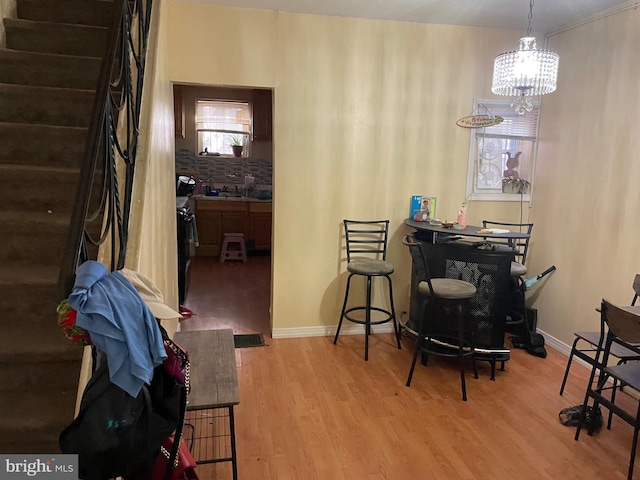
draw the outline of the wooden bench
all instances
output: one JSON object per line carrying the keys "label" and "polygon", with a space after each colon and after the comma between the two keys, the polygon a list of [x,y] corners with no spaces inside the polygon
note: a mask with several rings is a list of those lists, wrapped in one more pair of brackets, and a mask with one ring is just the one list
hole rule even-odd
{"label": "wooden bench", "polygon": [[[235,435],[234,406],[239,404],[239,396],[233,331],[229,329],[176,332],[174,340],[188,351],[191,363],[190,376],[191,390],[188,399],[184,438],[198,464],[225,462],[232,462],[233,479],[237,480],[237,463]],[[220,409],[225,412],[221,416]]]}

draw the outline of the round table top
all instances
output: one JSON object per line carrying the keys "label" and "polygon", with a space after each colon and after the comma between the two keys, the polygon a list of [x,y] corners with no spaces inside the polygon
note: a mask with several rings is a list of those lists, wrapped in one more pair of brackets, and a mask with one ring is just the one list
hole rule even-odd
{"label": "round table top", "polygon": [[508,239],[525,239],[530,237],[530,234],[521,232],[511,231],[499,233],[478,233],[478,231],[482,231],[484,227],[468,225],[464,229],[446,228],[441,225],[432,225],[428,222],[418,222],[408,217],[404,222],[406,225],[421,231],[427,231],[437,233],[442,233],[446,234],[485,238],[489,239],[493,238]]}

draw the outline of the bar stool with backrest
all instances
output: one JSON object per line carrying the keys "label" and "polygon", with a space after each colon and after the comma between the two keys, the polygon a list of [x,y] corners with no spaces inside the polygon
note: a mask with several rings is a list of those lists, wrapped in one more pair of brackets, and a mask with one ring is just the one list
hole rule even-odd
{"label": "bar stool with backrest", "polygon": [[[570,354],[568,359],[559,394],[563,394],[574,356],[576,356],[592,367],[595,362],[595,358],[589,354],[596,353],[600,338],[600,331],[578,331],[574,333],[575,337]],[[609,352],[610,356],[616,357],[619,365],[634,360],[639,361],[640,357],[635,351],[622,346],[617,343],[613,343]],[[634,280],[633,285],[634,295],[631,302],[631,306],[635,306],[636,302],[640,295],[640,274],[636,274]],[[611,425],[611,414],[609,414],[608,427]],[[601,363],[596,366],[601,369]],[[637,307],[639,312],[640,314],[640,307]]]}
{"label": "bar stool with backrest", "polygon": [[483,220],[482,223],[484,229],[500,228],[529,234],[529,236],[523,239],[491,239],[491,245],[498,251],[514,252],[514,259],[511,263],[511,268],[510,273],[513,285],[512,291],[513,297],[509,311],[509,318],[506,323],[507,327],[520,327],[521,335],[525,336],[529,336],[530,326],[528,323],[525,301],[525,292],[524,277],[527,273],[526,261],[529,245],[530,236],[533,228],[533,223],[511,223]]}
{"label": "bar stool with backrest", "polygon": [[[371,326],[393,321],[394,333],[398,349],[401,349],[400,338],[393,301],[393,293],[391,275],[394,271],[394,266],[386,260],[389,224],[389,220],[358,221],[345,219],[343,222],[345,234],[348,276],[343,305],[339,322],[333,342],[336,345],[343,320],[346,319],[354,323],[365,325],[365,351],[364,360],[368,360],[369,335],[371,334]],[[366,281],[366,294],[365,305],[347,308],[349,296],[351,281],[354,276],[364,277]],[[372,278],[381,277],[387,280],[389,300],[389,309],[372,305]],[[372,319],[372,312],[379,312],[384,317],[380,319]],[[364,319],[353,316],[353,312],[364,312]]]}
{"label": "bar stool with backrest", "polygon": [[[458,357],[463,402],[467,400],[464,364],[465,357],[469,356],[472,360],[474,376],[477,380],[478,376],[475,360],[475,351],[472,339],[473,328],[466,329],[469,334],[465,335],[464,309],[465,304],[476,295],[476,287],[472,284],[462,280],[447,278],[431,278],[426,258],[420,241],[410,234],[403,238],[403,243],[409,247],[414,267],[422,279],[418,286],[419,291],[425,298],[421,307],[420,320],[413,358],[406,386],[410,386],[418,355],[422,353],[426,362],[427,356],[431,354],[448,357]],[[449,311],[456,322],[444,332],[433,329],[436,312],[440,313]]]}
{"label": "bar stool with backrest", "polygon": [[[574,439],[578,441],[582,425],[585,423],[589,399],[593,399],[593,410],[597,411],[600,404],[629,424],[634,428],[627,479],[632,480],[636,450],[640,428],[640,401],[638,401],[634,411],[628,408],[627,402],[615,403],[615,394],[617,390],[617,385],[623,385],[637,391],[640,391],[640,363],[634,362],[608,366],[608,358],[611,353],[612,346],[616,344],[633,351],[640,357],[640,313],[632,307],[620,307],[603,298],[601,305],[601,327],[600,336],[581,412],[581,420],[578,424]],[[588,429],[588,434],[593,435],[594,427],[593,422]],[[606,390],[612,390],[609,398],[605,395]],[[612,386],[609,380],[613,380]],[[596,372],[598,377],[596,382]]]}

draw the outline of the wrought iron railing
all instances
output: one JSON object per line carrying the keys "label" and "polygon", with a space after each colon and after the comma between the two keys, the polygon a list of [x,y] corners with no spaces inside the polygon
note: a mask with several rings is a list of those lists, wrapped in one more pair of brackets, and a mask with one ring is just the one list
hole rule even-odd
{"label": "wrought iron railing", "polygon": [[83,163],[80,172],[80,178],[59,277],[60,298],[65,298],[71,290],[74,282],[76,266],[89,259],[96,259],[99,247],[110,240],[110,270],[123,268],[125,261],[128,233],[128,224],[138,139],[140,113],[152,0],[114,0],[115,14],[101,68],[88,134]]}

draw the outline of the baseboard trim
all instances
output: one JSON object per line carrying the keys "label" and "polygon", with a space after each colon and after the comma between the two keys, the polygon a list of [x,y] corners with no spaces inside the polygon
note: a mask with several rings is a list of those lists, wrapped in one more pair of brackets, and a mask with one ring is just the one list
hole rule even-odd
{"label": "baseboard trim", "polygon": [[[272,339],[291,338],[316,337],[321,336],[333,336],[336,332],[337,326],[315,326],[311,327],[304,327],[284,328],[274,329],[272,335]],[[572,347],[547,333],[537,328],[537,333],[541,334],[545,339],[545,345],[556,350],[564,355],[568,357]],[[364,334],[364,325],[342,325],[340,335],[353,335]],[[393,331],[393,324],[388,324],[372,326],[372,333],[388,333]],[[574,357],[574,362],[580,363],[586,368],[592,368],[587,363],[579,358]]]}
{"label": "baseboard trim", "polygon": [[[570,355],[572,347],[543,331],[537,328],[537,333],[541,334],[545,340],[545,345],[556,350],[561,353],[567,357]],[[574,355],[572,363],[579,363],[590,371],[592,366],[583,360]]]}
{"label": "baseboard trim", "polygon": [[[319,336],[334,336],[337,329],[337,325],[333,326],[324,326],[302,327],[274,329],[272,332],[272,339],[289,338],[316,337]],[[343,325],[340,331],[340,335],[351,335],[364,334],[365,330],[363,325]],[[372,326],[372,333],[382,333],[393,332],[393,326],[390,322],[389,324],[379,325]]]}

